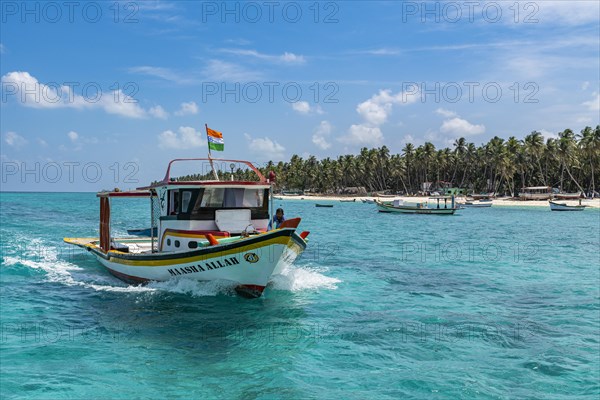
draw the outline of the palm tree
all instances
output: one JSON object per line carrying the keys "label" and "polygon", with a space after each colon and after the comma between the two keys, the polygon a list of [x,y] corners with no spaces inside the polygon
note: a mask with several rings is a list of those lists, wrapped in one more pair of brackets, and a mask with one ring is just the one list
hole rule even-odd
{"label": "palm tree", "polygon": [[411,192],[413,188],[411,182],[411,170],[412,162],[414,154],[414,146],[410,143],[406,143],[406,144],[402,151],[405,159],[406,167],[406,172],[408,180],[408,187],[410,188]]}
{"label": "palm tree", "polygon": [[[571,179],[576,185],[582,193],[584,192],[583,188],[579,184],[572,174],[570,170],[569,165],[576,165],[578,162],[576,155],[574,151],[576,147],[575,142],[575,137],[573,131],[569,129],[567,129],[559,133],[558,147],[558,151],[559,159],[561,163],[563,169],[566,170]],[[561,173],[561,191],[563,186],[563,179]]]}
{"label": "palm tree", "polygon": [[544,148],[543,137],[541,133],[537,131],[534,131],[530,134],[525,137],[524,141],[527,151],[531,156],[532,160],[536,162],[539,168],[542,181],[545,187],[547,185],[546,178],[543,172],[541,167],[540,158]]}
{"label": "palm tree", "polygon": [[598,156],[600,152],[600,125],[598,125],[595,130],[588,126],[585,127],[581,132],[579,136],[581,138],[579,144],[581,150],[583,155],[588,159],[590,167],[591,177],[591,190],[593,194],[595,191],[595,180],[594,173],[595,165],[594,161]]}

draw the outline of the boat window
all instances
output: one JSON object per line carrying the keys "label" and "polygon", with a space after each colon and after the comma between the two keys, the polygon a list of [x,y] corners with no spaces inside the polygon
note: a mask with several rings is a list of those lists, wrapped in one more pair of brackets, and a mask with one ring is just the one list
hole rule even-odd
{"label": "boat window", "polygon": [[175,240],[174,244],[176,248],[179,248],[180,246],[180,242],[179,240]]}
{"label": "boat window", "polygon": [[202,207],[202,200],[204,192],[204,189],[200,189],[195,191],[197,192],[194,202],[194,206],[191,213],[193,217],[199,215]]}
{"label": "boat window", "polygon": [[202,196],[201,207],[208,208],[218,208],[222,207],[224,194],[225,189],[221,188],[206,188],[204,191],[204,195]]}
{"label": "boat window", "polygon": [[180,195],[179,190],[171,190],[169,194],[169,215],[176,215],[179,211],[179,207],[180,201],[179,197]]}
{"label": "boat window", "polygon": [[167,239],[167,245],[170,246],[171,246],[171,239]]}
{"label": "boat window", "polygon": [[181,202],[182,206],[181,207],[181,212],[183,213],[187,213],[191,198],[192,198],[192,191],[187,190],[181,192],[182,201]]}
{"label": "boat window", "polygon": [[198,243],[194,241],[190,241],[189,243],[188,241],[188,247],[191,249],[196,249],[198,247]]}
{"label": "boat window", "polygon": [[245,189],[244,192],[243,204],[241,205],[244,207],[262,207],[264,199],[264,190],[260,189]]}

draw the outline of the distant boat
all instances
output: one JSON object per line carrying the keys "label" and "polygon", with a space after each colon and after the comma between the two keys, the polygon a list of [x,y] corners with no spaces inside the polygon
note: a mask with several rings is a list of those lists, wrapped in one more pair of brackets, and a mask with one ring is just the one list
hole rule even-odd
{"label": "distant boat", "polygon": [[472,194],[469,197],[473,198],[475,200],[487,201],[491,201],[490,199],[493,197],[495,197],[495,193],[493,191],[492,193],[488,193]]}
{"label": "distant boat", "polygon": [[371,199],[362,199],[362,201],[361,199],[362,203],[373,204],[375,203],[375,201]]}
{"label": "distant boat", "polygon": [[299,190],[294,190],[282,191],[282,194],[286,196],[296,196],[303,195],[304,193],[304,191],[297,189]]}
{"label": "distant boat", "polygon": [[536,187],[526,187],[522,188],[519,194],[520,200],[547,200],[551,199],[552,195],[552,187],[542,186]]}
{"label": "distant boat", "polygon": [[386,198],[393,198],[397,197],[397,196],[393,194],[389,194],[377,193],[377,197]]}
{"label": "distant boat", "polygon": [[468,201],[462,204],[461,205],[465,208],[484,208],[491,207],[493,203],[490,201],[481,200],[479,201]]}
{"label": "distant boat", "polygon": [[321,207],[332,208],[333,206],[333,204],[315,204],[315,207]]}
{"label": "distant boat", "polygon": [[568,205],[565,203],[558,203],[551,201],[549,201],[549,203],[551,211],[582,211],[587,207],[584,205]]}
{"label": "distant boat", "polygon": [[[436,197],[431,199],[436,200],[438,204],[430,205],[426,202],[421,203],[411,204],[396,201],[395,204],[388,204],[377,201],[376,204],[379,212],[386,213],[425,214],[448,215],[454,214],[458,208],[454,201],[454,196],[450,197]],[[441,200],[445,200],[443,204],[439,204]],[[450,204],[448,204],[448,200],[452,200]]]}
{"label": "distant boat", "polygon": [[555,199],[562,200],[576,200],[582,197],[581,191],[576,193],[558,193],[554,195]]}
{"label": "distant boat", "polygon": [[151,229],[152,228],[138,229],[128,229],[127,232],[129,235],[140,236],[149,237],[154,236],[158,236],[158,227],[154,227],[154,232],[152,236]]}
{"label": "distant boat", "polygon": [[353,199],[349,200],[351,199],[347,199],[345,200],[338,200],[341,202],[355,202],[356,200],[357,199]]}

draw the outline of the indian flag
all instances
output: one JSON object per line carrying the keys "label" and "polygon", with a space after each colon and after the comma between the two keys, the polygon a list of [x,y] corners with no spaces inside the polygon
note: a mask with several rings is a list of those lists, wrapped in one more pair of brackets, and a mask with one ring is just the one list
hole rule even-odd
{"label": "indian flag", "polygon": [[224,142],[222,133],[211,129],[207,127],[206,126],[208,141],[208,146],[210,150],[221,151],[225,150],[224,149]]}

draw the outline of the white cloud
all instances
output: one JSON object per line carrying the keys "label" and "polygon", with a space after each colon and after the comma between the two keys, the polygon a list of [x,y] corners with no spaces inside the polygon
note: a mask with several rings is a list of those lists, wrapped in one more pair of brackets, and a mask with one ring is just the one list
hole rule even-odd
{"label": "white cloud", "polygon": [[14,132],[7,132],[6,136],[5,137],[5,142],[10,146],[17,148],[21,147],[27,144],[28,142],[25,138],[21,136]]}
{"label": "white cloud", "polygon": [[275,141],[267,137],[261,138],[252,138],[249,134],[245,133],[243,134],[248,142],[249,149],[260,158],[266,160],[271,160],[282,159],[284,155],[285,148],[281,145]]}
{"label": "white cloud", "polygon": [[542,135],[545,141],[551,138],[554,139],[558,139],[558,135],[557,133],[553,133],[547,130],[543,129],[539,130],[539,131]]}
{"label": "white cloud", "polygon": [[444,133],[461,136],[475,135],[480,134],[485,132],[485,126],[472,124],[466,120],[458,117],[447,120],[445,120],[439,130]]}
{"label": "white cloud", "polygon": [[[543,23],[567,25],[580,25],[590,23],[597,25],[598,19],[600,12],[600,3],[596,1],[545,1],[536,3],[536,14],[531,16]],[[534,9],[529,9],[529,14]]]}
{"label": "white cloud", "polygon": [[5,52],[5,47],[1,42],[0,44],[0,54],[4,54]]}
{"label": "white cloud", "polygon": [[174,132],[170,130],[164,131],[158,135],[159,143],[159,147],[163,149],[188,149],[206,146],[206,140],[203,139],[203,134],[191,127],[179,127],[178,132]]}
{"label": "white cloud", "polygon": [[404,144],[408,144],[409,143],[414,144],[415,142],[415,140],[413,136],[409,134],[405,134],[401,141],[403,145]]}
{"label": "white cloud", "polygon": [[110,114],[115,114],[130,118],[142,118],[146,116],[147,112],[137,104],[136,100],[118,90],[108,93],[99,92],[86,98],[73,92],[69,86],[48,85],[41,83],[34,77],[27,72],[15,71],[6,74],[1,78],[7,98],[12,96],[23,105],[28,107],[46,109],[67,108],[80,109],[101,109]]}
{"label": "white cloud", "polygon": [[581,104],[587,107],[589,111],[600,111],[600,93],[594,92],[593,94],[594,98],[592,100],[584,102]]}
{"label": "white cloud", "polygon": [[331,147],[331,144],[328,142],[326,137],[330,135],[332,130],[332,125],[327,121],[321,121],[320,125],[316,128],[312,137],[312,141],[319,149],[325,150]]}
{"label": "white cloud", "polygon": [[304,101],[299,101],[295,103],[292,103],[292,108],[296,111],[302,114],[308,114],[310,111],[310,106],[308,102]]}
{"label": "white cloud", "polygon": [[357,125],[351,125],[348,135],[340,138],[338,140],[354,145],[375,146],[382,144],[383,140],[383,135],[379,127],[375,127],[363,124],[359,124]]}
{"label": "white cloud", "polygon": [[129,68],[129,73],[135,73],[142,74],[166,80],[174,83],[181,84],[193,83],[197,80],[193,78],[167,68],[148,66],[138,66],[136,67]]}
{"label": "white cloud", "polygon": [[388,117],[392,110],[392,105],[405,105],[413,103],[417,100],[417,95],[416,91],[412,92],[398,92],[397,94],[393,94],[390,90],[380,90],[379,93],[374,95],[369,99],[358,105],[356,111],[368,122],[373,125],[381,125],[386,122]]}
{"label": "white cloud", "polygon": [[162,106],[158,105],[149,109],[148,112],[150,115],[156,118],[163,119],[167,119],[168,117],[168,113],[164,110]]}
{"label": "white cloud", "polygon": [[262,79],[262,74],[258,72],[248,70],[237,64],[227,62],[220,60],[213,59],[208,61],[203,71],[206,78],[207,79],[215,81],[242,82],[256,81]]}
{"label": "white cloud", "polygon": [[323,114],[323,111],[319,105],[313,106],[311,106],[308,102],[304,101],[298,101],[294,103],[292,103],[292,106],[293,110],[301,114],[307,115],[310,114]]}
{"label": "white cloud", "polygon": [[130,118],[143,118],[146,116],[147,112],[136,103],[138,101],[125,94],[120,89],[109,94],[105,94],[102,98],[102,101],[100,105],[107,113],[119,115]]}
{"label": "white cloud", "polygon": [[221,52],[232,54],[240,56],[247,56],[271,62],[289,64],[304,64],[306,61],[304,56],[295,54],[290,52],[285,52],[281,55],[273,55],[261,53],[255,50],[241,49],[221,49]]}
{"label": "white cloud", "polygon": [[48,145],[48,144],[44,139],[38,138],[37,141],[39,145],[43,147],[47,147]]}
{"label": "white cloud", "polygon": [[189,102],[185,102],[181,103],[181,107],[177,112],[176,110],[175,115],[179,116],[190,115],[194,115],[198,114],[199,110],[197,104],[193,101]]}
{"label": "white cloud", "polygon": [[457,113],[456,113],[452,111],[441,108],[436,109],[436,113],[448,118],[452,118],[457,116]]}
{"label": "white cloud", "polygon": [[67,133],[67,135],[72,142],[76,142],[77,141],[79,137],[78,133],[74,131],[71,131]]}
{"label": "white cloud", "polygon": [[283,55],[278,57],[280,60],[286,63],[299,64],[305,63],[305,57],[301,55],[297,55],[293,53],[285,52]]}
{"label": "white cloud", "polygon": [[392,111],[394,105],[407,105],[416,102],[420,93],[417,88],[411,86],[410,90],[399,92],[395,94],[389,89],[381,90],[370,98],[357,106],[356,111],[366,122],[364,123],[351,125],[348,131],[348,135],[338,138],[339,141],[357,145],[365,145],[376,146],[382,144],[384,138],[381,130],[379,126],[385,123]]}

